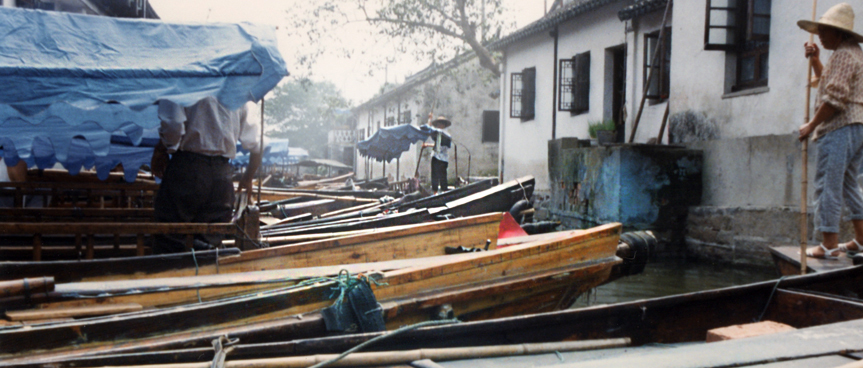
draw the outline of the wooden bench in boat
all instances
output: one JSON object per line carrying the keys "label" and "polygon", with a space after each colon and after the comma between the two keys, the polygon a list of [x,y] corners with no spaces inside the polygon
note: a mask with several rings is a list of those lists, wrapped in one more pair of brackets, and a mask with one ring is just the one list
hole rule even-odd
{"label": "wooden bench in boat", "polygon": [[0,234],[7,235],[32,235],[32,246],[33,260],[40,261],[42,257],[43,235],[50,234],[70,234],[75,236],[74,245],[77,251],[81,252],[82,246],[86,246],[85,259],[93,259],[94,254],[95,238],[97,234],[113,234],[118,243],[120,235],[135,235],[137,255],[145,255],[144,235],[173,234],[185,235],[187,250],[192,248],[194,234],[218,234],[243,236],[241,229],[236,224],[228,223],[106,223],[88,222],[47,222],[29,223],[19,222],[17,223],[0,223]]}
{"label": "wooden bench in boat", "polygon": [[132,183],[118,182],[51,182],[29,181],[3,183],[0,189],[0,195],[14,198],[14,207],[19,208],[24,207],[24,196],[35,196],[42,197],[42,202],[45,207],[73,207],[104,208],[108,207],[119,208],[152,208],[153,199],[160,185],[149,182],[136,182]]}

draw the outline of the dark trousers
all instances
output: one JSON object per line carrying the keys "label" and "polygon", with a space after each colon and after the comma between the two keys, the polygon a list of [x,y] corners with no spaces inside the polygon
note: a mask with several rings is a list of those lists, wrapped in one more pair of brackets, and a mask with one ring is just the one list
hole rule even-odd
{"label": "dark trousers", "polygon": [[[233,171],[226,157],[210,156],[189,152],[179,151],[172,155],[154,202],[155,221],[160,222],[182,222],[203,223],[230,222],[232,216],[234,197],[234,188],[231,178]],[[185,236],[170,234],[165,236],[157,236],[153,252],[155,254],[181,252],[185,251]],[[222,236],[197,234],[195,238],[195,249],[221,245]]]}
{"label": "dark trousers", "polygon": [[431,186],[433,192],[438,192],[440,188],[443,191],[447,190],[447,172],[448,162],[439,160],[433,157],[431,163]]}

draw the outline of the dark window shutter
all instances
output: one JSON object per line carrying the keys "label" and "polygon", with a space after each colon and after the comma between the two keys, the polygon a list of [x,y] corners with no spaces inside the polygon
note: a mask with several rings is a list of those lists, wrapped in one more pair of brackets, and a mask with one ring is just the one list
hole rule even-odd
{"label": "dark window shutter", "polygon": [[739,4],[748,0],[706,0],[707,7],[705,25],[705,35],[704,46],[705,50],[733,50],[737,43],[740,22],[737,20],[738,14]]}
{"label": "dark window shutter", "polygon": [[532,120],[535,115],[535,96],[536,68],[529,68],[522,71],[522,75],[523,81],[522,80],[523,87],[522,106],[521,117],[522,121]]}
{"label": "dark window shutter", "polygon": [[499,111],[490,111],[486,110],[488,111],[483,111],[482,117],[483,121],[482,142],[488,142],[499,143]]}
{"label": "dark window shutter", "polygon": [[576,82],[574,87],[573,113],[579,113],[584,112],[589,110],[590,76],[590,65],[591,61],[589,52],[585,52],[574,57],[575,73],[574,71]]}

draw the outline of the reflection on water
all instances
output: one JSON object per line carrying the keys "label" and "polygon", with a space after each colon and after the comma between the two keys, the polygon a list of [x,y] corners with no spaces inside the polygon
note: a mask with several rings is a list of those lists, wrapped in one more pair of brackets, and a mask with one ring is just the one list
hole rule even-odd
{"label": "reflection on water", "polygon": [[781,276],[775,270],[759,268],[743,268],[726,265],[689,261],[677,258],[651,260],[642,274],[622,278],[608,284],[600,286],[594,290],[581,296],[571,308],[578,308],[600,304],[608,304],[713,289],[775,279]]}

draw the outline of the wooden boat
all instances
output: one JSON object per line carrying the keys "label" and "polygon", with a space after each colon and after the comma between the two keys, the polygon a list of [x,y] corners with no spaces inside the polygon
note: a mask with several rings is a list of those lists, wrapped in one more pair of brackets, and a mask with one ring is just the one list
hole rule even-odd
{"label": "wooden boat", "polygon": [[[799,253],[800,249],[799,245],[782,245],[768,248],[775,266],[780,273],[785,276],[801,275],[800,257]],[[835,260],[820,259],[811,257],[807,259],[807,273],[811,273],[822,272],[846,268],[853,266],[854,262],[851,257],[845,257],[844,254]]]}
{"label": "wooden boat", "polygon": [[[566,355],[566,361],[560,361],[561,355],[548,357],[556,364],[578,367],[630,367],[634,366],[673,367],[745,366],[831,356],[863,349],[863,301],[858,298],[863,292],[863,266],[720,289],[594,307],[422,328],[400,334],[398,338],[383,340],[368,348],[374,351],[394,352],[420,348],[465,347],[627,337],[634,346],[686,343],[681,347],[664,346],[658,349],[627,348],[599,355]],[[340,353],[382,334],[373,333],[290,340],[288,331],[262,328],[257,332],[246,330],[236,335],[240,340],[226,359],[237,362],[253,358],[262,367],[268,358]],[[213,358],[213,348],[202,341],[195,346],[181,347],[163,342],[162,347],[176,347],[165,351],[144,351],[72,357],[72,355],[13,360],[7,363],[17,367],[32,367],[49,362],[52,367],[68,367],[145,364],[175,364],[189,362],[210,362]],[[750,323],[755,320],[768,320],[786,324],[800,330],[752,338],[704,344],[708,329]],[[801,361],[796,366],[830,366]],[[492,366],[479,361],[473,366]],[[525,359],[523,367],[533,364]],[[520,361],[509,362],[517,366]]]}
{"label": "wooden boat", "polygon": [[441,221],[369,230],[359,234],[347,234],[343,236],[344,232],[325,234],[328,239],[314,239],[294,244],[242,252],[235,249],[231,250],[212,251],[166,255],[96,260],[36,262],[0,262],[0,274],[5,279],[19,279],[53,275],[58,282],[72,282],[90,280],[127,280],[131,279],[204,275],[343,264],[376,262],[397,259],[429,257],[443,255],[444,246],[484,247],[488,244],[491,250],[496,248],[502,214],[496,213]]}
{"label": "wooden boat", "polygon": [[533,176],[526,176],[446,203],[442,206],[437,208],[408,210],[408,211],[372,217],[355,219],[354,214],[267,227],[261,231],[263,236],[275,236],[298,235],[325,232],[331,232],[335,229],[341,229],[345,231],[366,229],[387,226],[393,226],[428,221],[438,218],[448,218],[477,215],[485,213],[509,211],[515,203],[532,195],[535,182]]}
{"label": "wooden boat", "polygon": [[[390,261],[402,264],[373,263],[321,268],[287,270],[280,274],[251,273],[102,283],[102,290],[119,291],[122,283],[137,293],[153,288],[182,284],[205,291],[230,293],[240,282],[261,280],[265,277],[299,280],[311,277],[333,275],[343,268],[350,268],[355,272],[380,272],[379,283],[372,286],[389,328],[427,319],[445,308],[463,320],[477,320],[517,314],[552,310],[568,306],[567,302],[582,292],[609,280],[614,266],[623,261],[615,256],[621,224],[609,224],[588,230],[561,232],[555,236],[543,234],[542,239],[489,251],[442,256],[428,259]],[[289,286],[277,289],[199,303],[117,315],[17,328],[0,329],[0,350],[8,362],[36,361],[56,357],[85,356],[107,352],[129,352],[208,344],[208,338],[225,334],[258,334],[296,338],[325,334],[319,315],[309,315],[297,319],[297,314],[311,312],[332,304],[334,282],[320,280],[315,283]],[[141,296],[137,295],[97,298],[100,303],[128,302],[131,298],[146,303],[146,299],[165,298],[171,291]],[[218,277],[240,280],[233,283],[218,284]],[[76,285],[78,292],[86,289],[87,285]]]}

